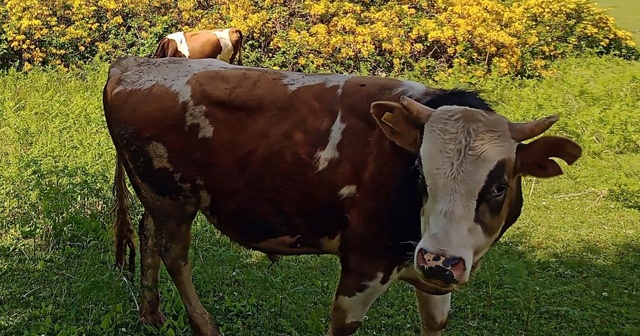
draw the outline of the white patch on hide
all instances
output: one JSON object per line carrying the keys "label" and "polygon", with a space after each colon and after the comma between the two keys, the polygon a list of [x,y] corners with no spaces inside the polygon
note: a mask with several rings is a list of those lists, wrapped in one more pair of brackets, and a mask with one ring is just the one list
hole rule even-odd
{"label": "white patch on hide", "polygon": [[409,81],[402,81],[402,85],[396,89],[392,92],[399,95],[406,96],[413,99],[418,99],[426,96],[428,89],[425,85],[417,82]]}
{"label": "white patch on hide", "polygon": [[190,102],[192,90],[188,82],[193,75],[204,71],[214,71],[237,67],[222,61],[213,59],[205,59],[187,60],[172,58],[149,59],[137,58],[129,58],[121,61],[113,66],[110,73],[121,73],[120,78],[119,85],[113,92],[114,95],[120,91],[141,90],[146,90],[156,85],[163,86],[172,91],[177,95],[178,102]]}
{"label": "white patch on hide", "polygon": [[327,145],[325,149],[316,153],[315,157],[317,161],[317,171],[320,171],[327,167],[330,161],[339,157],[339,153],[337,149],[338,144],[342,138],[342,133],[346,125],[341,119],[341,111],[339,111],[337,116],[331,128],[329,139]]}
{"label": "white patch on hide", "polygon": [[310,85],[325,84],[323,85],[327,88],[335,86],[339,86],[337,93],[339,96],[341,93],[343,84],[349,79],[353,77],[349,75],[335,74],[328,75],[320,74],[308,74],[292,72],[283,72],[284,77],[282,81],[283,84],[288,86],[289,92],[295,91],[296,89]]}
{"label": "white patch on hide", "polygon": [[191,102],[190,102],[187,108],[187,111],[185,115],[186,120],[185,131],[187,130],[190,125],[198,125],[199,127],[198,138],[209,138],[212,136],[214,128],[209,122],[205,115],[206,107],[202,105],[197,106],[193,106]]}
{"label": "white patch on hide", "polygon": [[216,35],[220,42],[222,49],[221,53],[217,57],[217,59],[227,62],[229,62],[232,54],[233,54],[233,46],[230,39],[230,29],[220,29],[216,30],[209,31]]}
{"label": "white patch on hide", "polygon": [[178,50],[179,51],[187,58],[189,58],[190,54],[189,55],[189,50],[184,33],[185,32],[176,32],[166,36],[167,39],[170,39],[176,42]]}
{"label": "white patch on hide", "polygon": [[342,199],[355,195],[357,191],[357,186],[355,185],[348,185],[344,187],[338,192],[340,199]]}
{"label": "white patch on hide", "polygon": [[147,151],[149,154],[153,165],[155,169],[165,168],[171,171],[175,168],[168,162],[168,153],[167,149],[163,145],[155,141],[150,143],[147,147]]}
{"label": "white patch on hide", "polygon": [[364,283],[366,286],[366,290],[351,297],[343,296],[336,297],[336,304],[345,311],[346,317],[345,323],[358,322],[362,322],[369,308],[375,299],[385,292],[391,284],[398,277],[398,273],[395,269],[387,282],[383,284],[382,279],[385,275],[381,272],[377,274],[376,278],[368,282]]}

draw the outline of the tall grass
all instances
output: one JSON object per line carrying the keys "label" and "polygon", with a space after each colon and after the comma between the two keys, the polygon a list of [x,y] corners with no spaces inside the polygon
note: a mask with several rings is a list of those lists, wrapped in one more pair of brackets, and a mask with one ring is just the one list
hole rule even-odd
{"label": "tall grass", "polygon": [[[640,96],[640,63],[606,58],[584,58],[558,62],[555,76],[542,80],[487,79],[469,84],[467,78],[455,77],[433,85],[451,87],[465,80],[466,85],[481,89],[498,110],[517,122],[556,113],[561,119],[549,132],[575,138],[585,149],[585,155],[559,179],[525,181],[525,208],[520,220],[490,252],[483,268],[471,283],[454,296],[449,335],[640,335],[640,284],[637,271],[640,267],[640,115],[637,107]],[[161,274],[161,293],[168,322],[159,330],[136,323],[137,285],[128,283],[113,268],[109,210],[114,151],[105,126],[101,104],[101,90],[107,74],[105,64],[67,73],[38,69],[26,74],[12,72],[0,77],[0,302],[0,335],[79,335],[182,334],[190,331],[183,306],[165,271]],[[262,255],[237,247],[199,218],[194,230],[192,254],[196,287],[205,305],[224,332],[230,335],[321,335],[328,324],[329,305],[337,277],[337,260],[328,256],[287,257],[267,270],[268,262]],[[419,318],[409,285],[397,284],[375,303],[359,335],[416,335]],[[431,82],[417,74],[407,74],[407,78]]]}
{"label": "tall grass", "polygon": [[0,172],[2,184],[0,191],[0,203],[1,229],[20,231],[13,234],[32,238],[37,246],[49,250],[57,244],[77,243],[83,241],[86,230],[96,231],[103,221],[108,197],[109,177],[113,159],[101,107],[100,94],[106,71],[99,71],[96,66],[82,70],[64,73],[40,69],[29,75],[13,72],[4,77],[0,86],[0,164],[3,168]]}

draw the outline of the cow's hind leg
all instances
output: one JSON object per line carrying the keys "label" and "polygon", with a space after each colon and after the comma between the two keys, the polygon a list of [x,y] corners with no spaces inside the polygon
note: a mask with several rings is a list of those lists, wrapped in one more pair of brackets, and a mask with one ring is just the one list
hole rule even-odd
{"label": "cow's hind leg", "polygon": [[333,303],[331,317],[331,325],[327,336],[344,336],[354,334],[360,326],[370,306],[389,286],[396,279],[391,275],[391,271],[387,272],[381,272],[356,270],[346,267],[343,263],[343,267]]}
{"label": "cow's hind leg", "polygon": [[[154,217],[156,236],[160,244],[160,256],[164,263],[180,295],[187,312],[194,335],[219,336],[221,335],[217,328],[211,323],[209,315],[201,303],[195,289],[192,279],[192,274],[189,259],[189,251],[191,239],[191,225],[197,211],[193,211],[180,218],[171,218],[165,215]],[[179,212],[170,212],[174,214]]]}
{"label": "cow's hind leg", "polygon": [[420,314],[421,326],[421,336],[439,336],[447,323],[450,306],[451,293],[443,295],[434,295],[428,294],[417,289],[415,291]]}
{"label": "cow's hind leg", "polygon": [[142,216],[139,223],[140,252],[141,274],[141,289],[142,287],[140,310],[140,318],[141,322],[161,326],[166,319],[160,310],[159,304],[160,300],[158,290],[158,284],[160,260],[155,237],[154,223],[146,210]]}

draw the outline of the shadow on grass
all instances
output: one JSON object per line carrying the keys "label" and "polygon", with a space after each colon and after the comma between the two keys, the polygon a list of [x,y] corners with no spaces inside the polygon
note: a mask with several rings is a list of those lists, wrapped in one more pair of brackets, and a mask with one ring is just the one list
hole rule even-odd
{"label": "shadow on grass", "polygon": [[[528,238],[515,231],[491,250],[483,267],[470,284],[454,294],[451,317],[446,335],[640,335],[640,288],[638,274],[640,267],[640,244],[632,240],[608,247],[585,244],[564,253],[541,254],[525,248]],[[16,248],[17,242],[5,239],[0,241],[0,335],[36,334],[55,335],[91,334],[110,335],[128,335],[183,334],[190,332],[186,315],[179,296],[163,267],[161,275],[162,308],[169,319],[163,328],[157,329],[137,324],[137,275],[135,284],[127,283],[113,267],[113,250],[107,228],[95,225],[97,220],[111,222],[104,212],[97,218],[81,209],[68,211],[67,215],[58,217],[66,211],[58,210],[41,220],[54,223],[66,231],[49,250],[32,253],[24,246]],[[331,256],[286,257],[271,267],[263,254],[244,249],[218,234],[214,228],[200,218],[195,225],[191,257],[196,287],[203,303],[223,332],[229,335],[322,335],[329,323],[330,306],[339,271],[336,258]],[[418,316],[411,287],[399,282],[373,304],[359,335],[418,335]],[[64,205],[73,208],[72,199],[64,190],[48,189],[42,202],[57,202],[62,197]],[[65,185],[78,190],[81,198],[94,191],[81,183]]]}
{"label": "shadow on grass", "polygon": [[508,242],[500,243],[490,252],[489,259],[471,285],[456,295],[453,306],[454,316],[450,325],[457,331],[452,334],[472,335],[640,335],[640,284],[637,271],[640,267],[640,246],[637,242],[629,241],[604,249],[599,246],[586,244],[565,253],[552,253],[537,257],[536,251],[523,249],[527,236],[511,235]]}

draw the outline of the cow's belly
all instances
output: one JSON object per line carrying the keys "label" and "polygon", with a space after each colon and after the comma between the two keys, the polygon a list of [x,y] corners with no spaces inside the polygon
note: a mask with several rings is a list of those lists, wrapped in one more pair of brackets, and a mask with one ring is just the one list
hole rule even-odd
{"label": "cow's belly", "polygon": [[203,207],[202,211],[206,218],[224,234],[234,241],[243,246],[270,254],[289,255],[312,254],[338,254],[340,241],[340,234],[331,229],[332,225],[327,226],[326,236],[321,233],[313,232],[310,227],[298,227],[284,223],[274,223],[266,218],[260,222],[249,222],[245,221],[246,216],[238,216],[234,218],[219,217],[209,211],[209,207]]}

